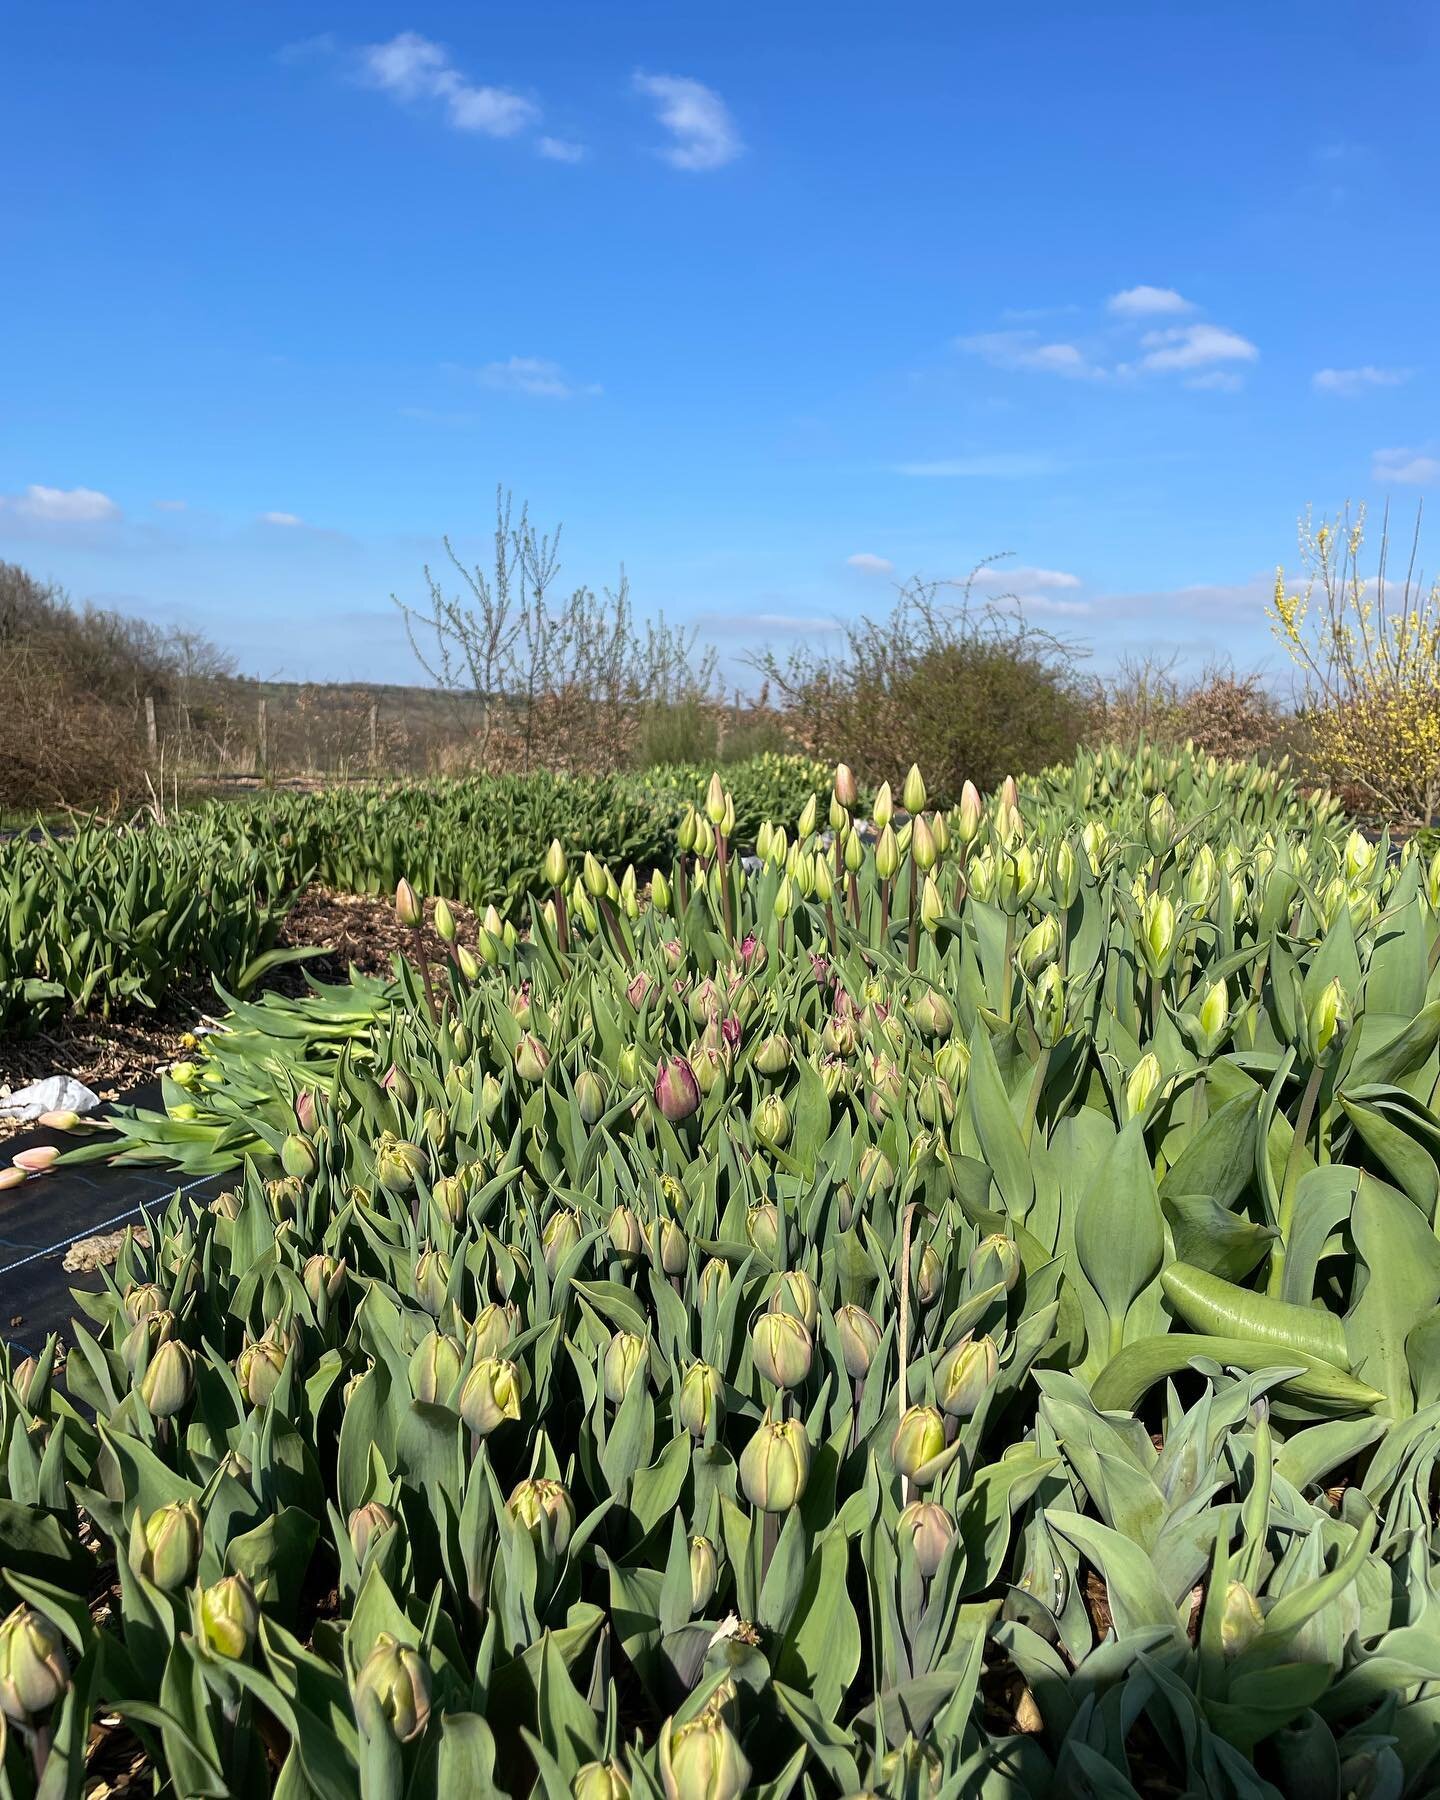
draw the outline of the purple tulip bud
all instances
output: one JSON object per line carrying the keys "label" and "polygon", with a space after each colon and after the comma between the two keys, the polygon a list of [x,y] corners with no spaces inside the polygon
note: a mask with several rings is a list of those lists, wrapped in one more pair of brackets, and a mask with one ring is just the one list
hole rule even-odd
{"label": "purple tulip bud", "polygon": [[680,1055],[663,1060],[659,1066],[654,1087],[655,1104],[663,1116],[671,1123],[679,1123],[691,1117],[699,1108],[701,1101],[700,1089],[694,1072],[688,1060]]}

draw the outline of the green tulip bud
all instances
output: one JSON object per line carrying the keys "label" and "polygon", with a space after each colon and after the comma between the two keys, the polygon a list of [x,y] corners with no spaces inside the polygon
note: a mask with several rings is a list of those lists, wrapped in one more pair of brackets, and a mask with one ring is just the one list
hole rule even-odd
{"label": "green tulip bud", "polygon": [[[927,1243],[920,1248],[916,1261],[916,1271],[915,1280],[917,1297],[922,1307],[928,1307],[939,1297],[944,1285],[944,1269],[938,1252],[933,1244]],[[922,1148],[918,1140],[912,1147],[912,1167],[916,1160],[916,1152]]]}
{"label": "green tulip bud", "polygon": [[705,1536],[696,1536],[690,1540],[690,1565],[692,1596],[692,1614],[703,1612],[713,1597],[718,1583],[718,1561],[714,1545]]}
{"label": "green tulip bud", "polygon": [[813,1353],[811,1335],[801,1320],[786,1313],[764,1313],[756,1320],[752,1329],[753,1359],[757,1371],[775,1386],[786,1389],[801,1386],[808,1376],[812,1365]]}
{"label": "green tulip bud", "polygon": [[1058,957],[1060,945],[1060,929],[1056,914],[1048,913],[1025,935],[1020,944],[1017,958],[1022,973],[1032,981]]}
{"label": "green tulip bud", "polygon": [[448,1300],[452,1267],[452,1261],[444,1252],[428,1250],[421,1253],[415,1263],[413,1280],[415,1295],[423,1308],[434,1317],[439,1317]]}
{"label": "green tulip bud", "polygon": [[1229,996],[1226,982],[1222,978],[1207,988],[1198,1012],[1199,1047],[1203,1055],[1213,1056],[1223,1041],[1229,1021]]}
{"label": "green tulip bud", "polygon": [[238,1218],[243,1210],[242,1196],[234,1190],[224,1190],[209,1203],[209,1211],[219,1218],[232,1221]]}
{"label": "green tulip bud", "polygon": [[652,876],[650,887],[650,904],[660,913],[667,914],[671,911],[672,897],[670,884],[662,871],[656,870]]}
{"label": "green tulip bud", "polygon": [[456,938],[456,924],[452,909],[445,899],[440,898],[435,901],[434,912],[434,928],[440,939],[448,945],[453,945]]}
{"label": "green tulip bud", "polygon": [[389,1633],[382,1630],[356,1676],[354,1693],[359,1714],[363,1725],[365,1701],[372,1701],[398,1741],[411,1742],[424,1731],[430,1714],[431,1679],[428,1667],[414,1648],[401,1644]]}
{"label": "green tulip bud", "polygon": [[710,778],[704,803],[705,815],[711,825],[718,830],[724,822],[726,806],[725,790],[717,771]]}
{"label": "green tulip bud", "polygon": [[536,1083],[544,1078],[550,1059],[550,1052],[540,1039],[533,1034],[527,1033],[519,1040],[514,1053],[514,1063],[518,1076],[527,1083]]}
{"label": "green tulip bud", "polygon": [[26,1605],[20,1605],[0,1623],[0,1714],[16,1725],[29,1729],[54,1706],[71,1683],[62,1634],[44,1615]]}
{"label": "green tulip bud", "polygon": [[381,1186],[393,1193],[402,1194],[410,1191],[417,1177],[425,1171],[427,1164],[426,1153],[417,1145],[397,1138],[389,1132],[382,1132],[375,1146],[376,1177]]}
{"label": "green tulip bud", "polygon": [[938,886],[932,875],[927,875],[922,886],[919,912],[920,922],[924,930],[933,935],[944,916],[944,903]]}
{"label": "green tulip bud", "polygon": [[750,1782],[750,1766],[732,1732],[719,1712],[706,1708],[698,1717],[678,1727],[668,1719],[660,1733],[660,1771],[665,1800],[739,1800]]}
{"label": "green tulip bud", "polygon": [[1312,1064],[1327,1065],[1335,1060],[1348,1034],[1352,1021],[1352,1002],[1339,978],[1335,977],[1330,981],[1307,1011],[1305,1023],[1306,1049]]}
{"label": "green tulip bud", "polygon": [[331,1255],[318,1253],[307,1259],[302,1272],[302,1283],[313,1306],[319,1311],[323,1300],[332,1303],[343,1290],[347,1276],[347,1262]]}
{"label": "green tulip bud", "polygon": [[791,1116],[787,1104],[780,1095],[772,1093],[764,1096],[756,1107],[752,1120],[753,1129],[761,1142],[772,1149],[783,1150],[790,1138],[792,1127]]}
{"label": "green tulip bud", "polygon": [[510,1516],[556,1557],[563,1555],[569,1543],[576,1522],[573,1502],[563,1485],[551,1479],[533,1478],[521,1481],[511,1494],[507,1509]]}
{"label": "green tulip bud", "polygon": [[397,885],[395,896],[395,909],[398,922],[403,927],[412,929],[417,928],[423,923],[423,911],[415,889],[409,881],[402,878]]}
{"label": "green tulip bud", "polygon": [[1127,1120],[1144,1116],[1163,1079],[1162,1071],[1158,1060],[1152,1052],[1146,1052],[1138,1060],[1126,1083],[1124,1111]]}
{"label": "green tulip bud", "polygon": [[478,1437],[487,1437],[506,1421],[519,1419],[521,1415],[520,1372],[512,1361],[488,1355],[476,1362],[461,1388],[456,1407],[468,1428]]}
{"label": "green tulip bud", "polygon": [[140,1382],[139,1393],[151,1415],[157,1419],[168,1418],[182,1410],[189,1401],[194,1385],[194,1357],[188,1346],[174,1339],[167,1339],[158,1345]]}
{"label": "green tulip bud", "polygon": [[855,1304],[844,1304],[835,1312],[835,1321],[846,1371],[852,1382],[861,1382],[868,1376],[879,1348],[882,1334],[878,1325],[869,1312]]}
{"label": "green tulip bud", "polygon": [[573,1800],[628,1800],[631,1792],[630,1782],[622,1766],[617,1760],[593,1761],[583,1764],[572,1779],[570,1789]]}
{"label": "green tulip bud", "polygon": [[1167,795],[1160,793],[1153,798],[1147,811],[1144,833],[1146,843],[1152,855],[1158,858],[1164,856],[1174,844],[1177,827],[1175,811]]}
{"label": "green tulip bud", "polygon": [[283,1141],[280,1155],[281,1165],[287,1175],[299,1180],[308,1180],[314,1175],[318,1166],[318,1159],[315,1148],[310,1139],[298,1133],[291,1132]]}
{"label": "green tulip bud", "polygon": [[464,1358],[462,1346],[451,1336],[432,1329],[420,1342],[410,1359],[409,1372],[412,1391],[417,1400],[426,1404],[445,1404],[459,1379]]}
{"label": "green tulip bud", "polygon": [[918,766],[912,763],[905,779],[902,792],[902,801],[906,810],[913,815],[920,815],[927,802],[927,794],[925,784]]}
{"label": "green tulip bud", "polygon": [[257,1633],[259,1613],[254,1592],[249,1580],[244,1574],[233,1574],[202,1590],[199,1606],[203,1642],[212,1653],[227,1660],[241,1660],[247,1655]]}
{"label": "green tulip bud", "polygon": [[[975,1339],[967,1335],[949,1350],[937,1366],[935,1377],[937,1396],[944,1412],[952,1418],[967,1418],[973,1415],[997,1377],[999,1360],[997,1346],[988,1335]],[[998,1243],[1010,1243],[1009,1239],[999,1238]]]}
{"label": "green tulip bud", "polygon": [[496,1302],[488,1302],[480,1311],[470,1328],[468,1334],[476,1361],[497,1357],[513,1336],[514,1320],[510,1310]]}
{"label": "green tulip bud", "polygon": [[559,889],[564,886],[568,873],[568,859],[559,838],[552,839],[544,858],[542,869],[543,878],[547,886],[553,889]]}
{"label": "green tulip bud", "polygon": [[286,1354],[282,1346],[267,1336],[245,1347],[237,1357],[235,1367],[238,1384],[248,1403],[253,1407],[263,1406],[268,1402],[279,1382],[285,1366]]}
{"label": "green tulip bud", "polygon": [[893,827],[887,824],[881,832],[875,848],[875,863],[877,875],[883,880],[892,880],[897,873],[900,865],[900,849]]}
{"label": "green tulip bud", "polygon": [[928,1485],[927,1469],[946,1449],[944,1421],[939,1411],[926,1405],[913,1405],[904,1410],[891,1444],[892,1461],[899,1473],[916,1481],[918,1485]]}
{"label": "green tulip bud", "polygon": [[697,1441],[704,1440],[713,1422],[717,1431],[725,1418],[724,1389],[723,1378],[718,1370],[703,1361],[695,1361],[690,1364],[682,1378],[678,1394],[677,1410],[682,1427]]}
{"label": "green tulip bud", "polygon": [[370,1550],[396,1523],[396,1516],[390,1507],[376,1501],[371,1501],[351,1511],[347,1523],[347,1532],[350,1545],[356,1560],[363,1568]]}
{"label": "green tulip bud", "polygon": [[945,1508],[934,1502],[916,1500],[903,1508],[897,1521],[897,1539],[903,1545],[908,1543],[914,1554],[921,1573],[926,1581],[933,1579],[956,1532],[955,1520]]}
{"label": "green tulip bud", "polygon": [[1148,895],[1142,908],[1141,921],[1140,952],[1149,972],[1158,978],[1169,971],[1177,944],[1176,916],[1174,906],[1167,896],[1157,893]]}
{"label": "green tulip bud", "polygon": [[547,1221],[541,1234],[547,1271],[553,1277],[562,1262],[579,1243],[582,1235],[581,1223],[576,1213],[567,1208],[558,1208]]}
{"label": "green tulip bud", "polygon": [[753,1064],[758,1072],[768,1077],[780,1075],[788,1069],[793,1061],[793,1050],[789,1039],[782,1033],[775,1033],[767,1036],[760,1041],[754,1053]]}
{"label": "green tulip bud", "polygon": [[167,1592],[183,1587],[193,1578],[200,1557],[203,1535],[201,1516],[195,1502],[186,1500],[165,1505],[152,1512],[144,1523],[141,1535],[141,1553],[139,1571],[156,1586]]}
{"label": "green tulip bud", "polygon": [[1243,1582],[1231,1581],[1227,1586],[1221,1615],[1220,1636],[1223,1654],[1229,1659],[1238,1656],[1253,1643],[1264,1627],[1264,1616],[1255,1596]]}
{"label": "green tulip bud", "polygon": [[953,1010],[944,995],[937,990],[931,989],[922,994],[911,1010],[911,1015],[916,1025],[928,1038],[944,1040],[953,1033],[955,1022]]}
{"label": "green tulip bud", "polygon": [[768,1302],[768,1310],[773,1313],[786,1313],[800,1320],[812,1335],[816,1328],[819,1312],[819,1297],[812,1279],[802,1270],[792,1270],[781,1274]]}
{"label": "green tulip bud", "polygon": [[871,1145],[862,1152],[858,1166],[858,1180],[863,1194],[888,1192],[895,1180],[895,1167],[878,1147]]}
{"label": "green tulip bud", "polygon": [[765,1258],[773,1261],[778,1251],[778,1211],[772,1202],[762,1202],[748,1209],[746,1221],[747,1237],[754,1248]]}
{"label": "green tulip bud", "polygon": [[618,1331],[611,1337],[603,1362],[602,1376],[604,1391],[608,1400],[616,1407],[620,1404],[636,1374],[647,1366],[648,1354],[644,1339],[630,1332]]}
{"label": "green tulip bud", "polygon": [[685,1273],[689,1265],[689,1246],[683,1230],[671,1219],[660,1220],[656,1234],[658,1260],[662,1272],[669,1277],[677,1277]]}
{"label": "green tulip bud", "polygon": [[1019,1250],[1014,1240],[1003,1234],[995,1233],[981,1239],[969,1258],[969,1273],[972,1284],[978,1291],[992,1285],[997,1280],[1003,1280],[1007,1291],[1013,1291],[1022,1271],[1022,1262]]}
{"label": "green tulip bud", "polygon": [[580,1072],[575,1082],[575,1100],[583,1123],[588,1127],[593,1127],[604,1114],[606,1102],[605,1085],[596,1071],[589,1067]]}
{"label": "green tulip bud", "polygon": [[701,1269],[699,1284],[699,1296],[702,1306],[717,1303],[727,1290],[732,1279],[729,1265],[722,1257],[710,1257]]}
{"label": "green tulip bud", "polygon": [[166,1300],[160,1289],[153,1283],[131,1285],[122,1298],[122,1309],[126,1318],[133,1324],[143,1317],[166,1311]]}
{"label": "green tulip bud", "polygon": [[616,1254],[623,1258],[638,1257],[644,1245],[644,1238],[637,1218],[629,1207],[622,1204],[616,1206],[610,1216],[607,1229],[612,1246]]}
{"label": "green tulip bud", "polygon": [[797,1420],[763,1422],[742,1452],[739,1468],[742,1489],[751,1505],[763,1512],[787,1512],[801,1500],[807,1486],[810,1464],[810,1444],[803,1425]]}

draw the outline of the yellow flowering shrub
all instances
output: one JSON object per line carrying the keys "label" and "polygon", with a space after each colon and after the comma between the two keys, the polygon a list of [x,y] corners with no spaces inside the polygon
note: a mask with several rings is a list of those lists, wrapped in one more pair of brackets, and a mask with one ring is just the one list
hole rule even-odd
{"label": "yellow flowering shrub", "polygon": [[1310,731],[1310,752],[1318,774],[1333,787],[1359,789],[1377,809],[1401,823],[1429,827],[1440,815],[1440,582],[1424,583],[1417,575],[1419,518],[1402,586],[1388,580],[1388,518],[1381,531],[1374,575],[1364,575],[1365,509],[1354,515],[1314,525],[1308,515],[1300,524],[1301,579],[1293,587],[1278,569],[1274,599],[1268,611],[1274,633],[1299,669],[1304,684],[1303,709]]}

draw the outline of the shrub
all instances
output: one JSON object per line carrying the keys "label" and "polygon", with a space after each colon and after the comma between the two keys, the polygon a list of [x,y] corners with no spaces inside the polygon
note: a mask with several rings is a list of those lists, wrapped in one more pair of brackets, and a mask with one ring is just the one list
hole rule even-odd
{"label": "shrub", "polygon": [[1275,633],[1300,672],[1309,757],[1319,775],[1363,804],[1405,825],[1428,826],[1440,815],[1440,581],[1426,586],[1416,571],[1420,524],[1418,515],[1403,585],[1397,594],[1387,579],[1388,513],[1381,529],[1375,575],[1360,573],[1365,537],[1365,509],[1313,527],[1308,515],[1300,524],[1300,549],[1304,575],[1298,591],[1292,591],[1279,570],[1270,615]]}
{"label": "shrub", "polygon": [[1088,703],[1073,647],[1028,623],[1005,605],[972,601],[973,576],[959,587],[958,602],[946,597],[958,584],[914,579],[901,590],[891,613],[883,619],[863,618],[845,631],[842,649],[829,657],[800,646],[784,663],[769,653],[754,662],[781,696],[791,732],[806,751],[830,762],[845,757],[864,780],[896,782],[913,761],[922,764],[940,801],[957,801],[966,778],[987,789],[1007,774],[1033,771],[1072,755],[1088,723]]}
{"label": "shrub", "polygon": [[1255,674],[1241,676],[1225,665],[1211,665],[1189,686],[1176,674],[1174,662],[1126,656],[1111,679],[1096,683],[1092,732],[1096,740],[1132,749],[1143,742],[1171,746],[1191,741],[1198,749],[1221,758],[1244,758],[1261,754],[1273,748],[1283,726],[1279,707]]}

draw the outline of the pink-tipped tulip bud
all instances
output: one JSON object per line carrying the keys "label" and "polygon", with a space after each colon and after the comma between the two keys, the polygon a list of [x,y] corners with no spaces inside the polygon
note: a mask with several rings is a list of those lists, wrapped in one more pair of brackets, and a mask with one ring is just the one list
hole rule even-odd
{"label": "pink-tipped tulip bud", "polygon": [[408,880],[402,878],[397,885],[395,896],[395,908],[397,920],[402,927],[414,929],[420,926],[423,921],[422,907],[414,888]]}
{"label": "pink-tipped tulip bud", "polygon": [[858,786],[853,770],[846,764],[842,762],[837,764],[834,775],[833,790],[835,798],[840,805],[848,810],[853,810],[858,801]]}
{"label": "pink-tipped tulip bud", "polygon": [[700,1089],[688,1059],[680,1056],[665,1058],[660,1065],[654,1084],[654,1099],[657,1108],[665,1119],[674,1125],[690,1118],[698,1109],[701,1102]]}
{"label": "pink-tipped tulip bud", "polygon": [[514,1062],[517,1073],[523,1081],[533,1084],[542,1080],[549,1066],[550,1052],[537,1036],[528,1033],[519,1040],[514,1055]]}
{"label": "pink-tipped tulip bud", "polygon": [[12,1159],[13,1167],[27,1175],[43,1173],[52,1167],[58,1160],[61,1154],[61,1147],[51,1144],[33,1146],[16,1154]]}
{"label": "pink-tipped tulip bud", "polygon": [[372,1501],[351,1511],[346,1525],[350,1545],[357,1562],[363,1567],[371,1549],[396,1522],[396,1516],[390,1507],[376,1501]]}
{"label": "pink-tipped tulip bud", "polygon": [[857,1305],[847,1304],[838,1309],[835,1315],[835,1322],[841,1345],[846,1371],[852,1382],[867,1379],[881,1340],[881,1331],[871,1314]]}
{"label": "pink-tipped tulip bud", "polygon": [[953,1518],[945,1508],[933,1502],[913,1501],[902,1510],[897,1521],[897,1536],[902,1545],[908,1541],[915,1555],[921,1574],[927,1581],[933,1579],[955,1534],[956,1526]]}

